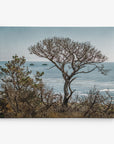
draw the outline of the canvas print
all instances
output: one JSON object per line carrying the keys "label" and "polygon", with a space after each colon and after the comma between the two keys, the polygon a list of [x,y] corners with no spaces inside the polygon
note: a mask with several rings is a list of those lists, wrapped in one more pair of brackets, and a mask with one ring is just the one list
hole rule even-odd
{"label": "canvas print", "polygon": [[114,27],[0,27],[0,118],[114,118]]}

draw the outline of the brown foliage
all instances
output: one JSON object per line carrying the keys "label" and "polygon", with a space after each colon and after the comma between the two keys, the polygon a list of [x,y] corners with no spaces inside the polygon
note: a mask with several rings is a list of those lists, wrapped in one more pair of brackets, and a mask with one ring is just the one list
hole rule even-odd
{"label": "brown foliage", "polygon": [[43,86],[41,82],[42,82],[40,78],[41,77],[43,73],[41,73],[37,72],[34,80],[30,77],[31,71],[30,71],[24,66],[26,59],[23,57],[20,58],[16,55],[12,57],[13,59],[4,65],[7,67],[2,67],[0,68],[3,75],[2,79],[1,79],[3,83],[2,86],[3,90],[2,95],[6,102],[7,103],[6,108],[4,111],[4,116],[7,117],[17,117],[19,113],[20,116],[21,114],[21,117],[34,117],[36,113],[36,110],[39,105],[40,101],[40,87],[42,87]]}

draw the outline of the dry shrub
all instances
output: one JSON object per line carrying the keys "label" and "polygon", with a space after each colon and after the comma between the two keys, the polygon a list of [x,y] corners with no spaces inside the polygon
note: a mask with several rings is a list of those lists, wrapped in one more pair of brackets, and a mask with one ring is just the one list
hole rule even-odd
{"label": "dry shrub", "polygon": [[83,97],[80,101],[80,111],[83,113],[83,117],[90,117],[103,118],[101,117],[107,118],[114,117],[114,104],[112,102],[112,98],[109,93],[110,92],[106,92],[106,94],[104,95],[101,94],[100,91],[95,88],[91,90],[90,90],[88,95],[87,97]]}

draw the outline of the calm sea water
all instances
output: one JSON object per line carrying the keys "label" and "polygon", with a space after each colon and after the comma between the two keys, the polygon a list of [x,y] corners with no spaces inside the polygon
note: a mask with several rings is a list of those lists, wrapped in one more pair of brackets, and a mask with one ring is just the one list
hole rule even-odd
{"label": "calm sea water", "polygon": [[[107,90],[109,90],[111,95],[114,96],[114,63],[112,62],[108,62],[110,63],[104,63],[105,68],[110,70],[106,76],[103,75],[99,72],[97,70],[92,72],[88,74],[83,74],[77,75],[77,79],[72,83],[72,89],[76,89],[76,93],[80,95],[86,95],[90,89],[94,87],[95,86],[103,93]],[[53,88],[54,92],[57,93],[63,93],[63,87],[64,81],[62,77],[61,72],[55,67],[51,69],[48,69],[54,65],[50,62],[26,62],[26,64],[25,65],[29,67],[30,70],[32,70],[32,77],[36,72],[37,71],[44,72],[43,81],[48,88]],[[3,66],[7,62],[0,62],[0,65]],[[34,65],[32,66],[29,64],[33,63]],[[43,65],[43,64],[47,64],[48,65]]]}

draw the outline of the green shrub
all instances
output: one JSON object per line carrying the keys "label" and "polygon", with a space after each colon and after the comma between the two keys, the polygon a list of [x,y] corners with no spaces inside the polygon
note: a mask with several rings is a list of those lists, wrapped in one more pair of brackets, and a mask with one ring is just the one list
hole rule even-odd
{"label": "green shrub", "polygon": [[[11,117],[9,116],[15,117],[19,114],[22,117],[32,117],[35,115],[36,111],[36,110],[40,104],[40,93],[41,95],[40,88],[44,86],[43,85],[41,77],[44,73],[36,72],[34,79],[30,77],[30,75],[32,72],[33,71],[29,71],[28,67],[25,67],[25,63],[26,61],[24,57],[20,57],[20,58],[16,55],[14,56],[13,56],[11,61],[8,61],[5,65],[5,67],[0,67],[1,72],[2,76],[1,81],[2,79],[3,84],[2,85],[4,96],[4,97],[7,101],[8,105],[7,106],[8,108],[7,113],[5,110],[6,117]],[[10,111],[13,115],[9,115]]]}

